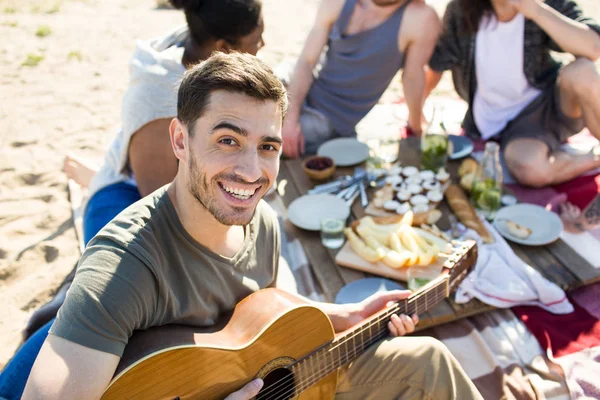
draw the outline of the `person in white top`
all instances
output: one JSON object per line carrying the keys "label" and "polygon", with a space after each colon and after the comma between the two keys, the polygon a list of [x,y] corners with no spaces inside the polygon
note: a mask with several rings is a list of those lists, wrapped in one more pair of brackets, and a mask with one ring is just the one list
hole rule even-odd
{"label": "person in white top", "polygon": [[[587,126],[592,134],[600,139],[600,72],[594,63],[600,56],[600,25],[584,15],[574,0],[452,0],[446,9],[443,31],[429,64],[426,93],[430,92],[440,80],[443,71],[451,69],[456,90],[470,105],[462,125],[467,135],[501,142],[507,167],[517,180],[524,185],[539,187],[565,182],[591,169],[600,167],[600,153],[597,149],[589,154],[576,156],[561,151],[561,143]],[[566,66],[552,56],[551,50],[570,53],[577,58]]]}

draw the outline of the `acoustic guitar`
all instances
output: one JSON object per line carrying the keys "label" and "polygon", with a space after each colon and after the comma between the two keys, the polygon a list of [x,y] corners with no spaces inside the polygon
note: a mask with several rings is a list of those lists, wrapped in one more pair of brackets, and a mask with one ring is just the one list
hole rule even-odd
{"label": "acoustic guitar", "polygon": [[136,332],[130,339],[114,377],[101,399],[222,399],[255,378],[262,378],[265,383],[256,399],[334,399],[337,381],[337,370],[357,357],[369,346],[389,335],[387,324],[392,314],[401,313],[409,315],[422,313],[448,296],[475,265],[477,254],[475,241],[456,242],[453,252],[445,262],[442,274],[406,299],[382,310],[350,329],[336,335],[328,317],[318,308],[291,294],[275,289],[264,289],[249,296],[238,304],[230,316],[219,325],[206,329],[185,326],[169,325]]}

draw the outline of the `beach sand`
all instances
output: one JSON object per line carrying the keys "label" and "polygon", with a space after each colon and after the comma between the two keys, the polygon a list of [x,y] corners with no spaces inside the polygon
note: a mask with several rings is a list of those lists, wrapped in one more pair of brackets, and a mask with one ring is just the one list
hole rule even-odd
{"label": "beach sand", "polygon": [[[63,158],[70,151],[100,164],[105,150],[119,126],[121,99],[128,81],[128,63],[136,40],[154,37],[184,23],[183,13],[176,10],[156,8],[156,0],[0,0],[0,106],[0,344],[0,369],[4,366],[20,344],[22,331],[34,310],[49,300],[63,279],[74,266],[80,255],[71,217],[66,178],[61,171]],[[285,60],[293,61],[300,51],[318,5],[318,0],[263,0],[266,30],[265,35],[266,46],[260,54],[272,67]],[[399,83],[397,79],[381,101],[390,103],[401,94]],[[581,2],[590,14],[600,19],[600,7],[596,0],[585,0]],[[451,91],[451,82],[446,77],[439,91]],[[445,6],[446,0],[432,2],[441,11]]]}

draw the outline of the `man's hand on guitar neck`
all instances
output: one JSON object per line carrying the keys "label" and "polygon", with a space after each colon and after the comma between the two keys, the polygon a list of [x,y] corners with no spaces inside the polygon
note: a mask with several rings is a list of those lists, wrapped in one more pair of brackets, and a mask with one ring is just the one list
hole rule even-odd
{"label": "man's hand on guitar neck", "polygon": [[[408,298],[412,292],[407,290],[396,290],[382,293],[377,293],[371,296],[359,303],[342,305],[338,305],[326,303],[320,303],[319,306],[329,317],[336,332],[340,332],[348,329],[384,308],[391,302],[394,302]],[[419,320],[415,313],[410,317],[402,314],[400,315],[393,315],[388,325],[388,327],[392,336],[402,336],[408,333],[414,332],[415,326]]]}

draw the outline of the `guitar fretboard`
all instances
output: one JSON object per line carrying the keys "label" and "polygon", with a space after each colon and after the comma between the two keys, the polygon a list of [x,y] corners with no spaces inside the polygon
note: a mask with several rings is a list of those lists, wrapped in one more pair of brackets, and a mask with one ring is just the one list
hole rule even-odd
{"label": "guitar fretboard", "polygon": [[389,335],[388,323],[392,314],[404,314],[409,315],[421,313],[443,300],[448,295],[448,274],[440,277],[425,290],[415,293],[405,300],[400,301],[362,323],[352,330],[345,333],[332,342],[299,361],[291,367],[296,379],[296,393],[300,393],[330,374],[337,369],[353,360],[363,353],[366,348]]}

